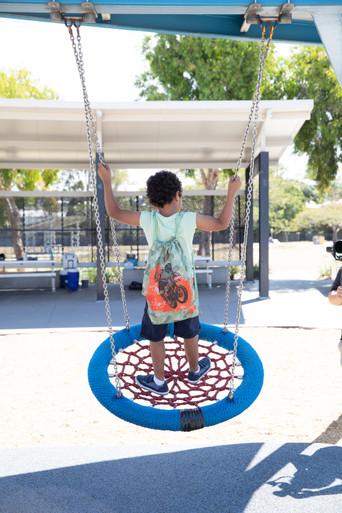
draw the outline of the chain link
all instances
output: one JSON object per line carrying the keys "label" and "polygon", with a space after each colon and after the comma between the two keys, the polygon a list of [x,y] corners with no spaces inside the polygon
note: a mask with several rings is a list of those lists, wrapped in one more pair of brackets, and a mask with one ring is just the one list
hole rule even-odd
{"label": "chain link", "polygon": [[[118,271],[120,290],[122,300],[126,329],[130,330],[130,321],[128,313],[126,298],[123,281],[123,275],[120,260],[119,248],[118,245],[114,219],[110,217],[110,225],[116,262]],[[85,100],[86,109],[88,113],[92,128],[93,139],[99,159],[102,165],[105,165],[102,149],[97,135],[97,131],[95,121],[91,109],[85,85],[85,81],[82,82],[83,88],[83,92]],[[78,29],[77,33],[78,51],[83,71],[83,77],[85,77],[84,68],[84,64],[81,41],[80,32]],[[95,186],[94,191],[96,191],[96,172],[91,174],[95,177]]]}
{"label": "chain link", "polygon": [[[256,87],[248,120],[235,173],[236,177],[240,169],[242,160],[245,150],[252,122],[253,121],[252,139],[250,161],[250,171],[247,185],[247,193],[244,236],[242,247],[240,272],[239,283],[237,293],[238,297],[233,350],[232,356],[231,379],[229,385],[228,399],[233,401],[235,388],[234,378],[237,359],[237,354],[242,298],[243,282],[245,270],[249,223],[250,217],[252,199],[256,144],[257,136],[257,127],[259,111],[260,93],[261,85],[264,73],[264,69],[274,30],[274,26],[270,26],[270,31],[266,44],[265,37],[266,26],[263,25],[262,37],[260,45],[259,62],[257,81]],[[230,292],[232,259],[232,254],[234,241],[235,201],[234,202],[229,230],[229,244],[227,274],[225,297],[225,303],[223,331],[228,332],[228,319]]]}
{"label": "chain link", "polygon": [[[117,399],[122,396],[120,379],[119,379],[114,339],[108,288],[106,280],[106,268],[100,217],[97,190],[97,176],[96,167],[94,161],[94,151],[98,154],[100,162],[104,165],[104,160],[99,140],[97,134],[96,126],[91,109],[86,86],[82,45],[80,33],[80,23],[73,22],[69,24],[67,21],[66,25],[69,31],[70,38],[81,82],[83,94],[86,123],[86,127],[92,185],[94,194],[95,219],[101,276],[103,285],[106,315],[109,335],[112,355],[112,359],[111,363],[113,366],[115,382],[115,386],[117,390]],[[111,228],[120,283],[120,288],[125,317],[126,329],[130,328],[125,295],[117,241],[114,220],[111,218]],[[77,46],[73,30],[73,26],[76,26],[77,36]]]}
{"label": "chain link", "polygon": [[[258,72],[257,83],[247,124],[241,148],[240,153],[235,172],[236,177],[240,169],[242,160],[247,142],[251,124],[255,110],[258,97],[258,90],[260,88],[266,56],[265,55],[265,40],[262,36],[260,47]],[[228,331],[228,312],[230,292],[232,252],[234,244],[234,233],[235,211],[235,201],[233,207],[230,226],[229,227],[229,246],[228,259],[227,276],[225,300],[224,325],[224,332]],[[263,31],[263,37],[264,35],[264,29]]]}

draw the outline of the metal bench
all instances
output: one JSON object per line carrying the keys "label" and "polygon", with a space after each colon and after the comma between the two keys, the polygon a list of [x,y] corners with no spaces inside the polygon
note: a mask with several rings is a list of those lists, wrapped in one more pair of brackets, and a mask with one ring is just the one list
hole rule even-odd
{"label": "metal bench", "polygon": [[211,262],[211,258],[208,256],[195,256],[194,259],[195,267],[195,271],[196,275],[199,274],[206,274],[208,288],[212,288],[212,278],[213,270],[209,268],[209,263]]}
{"label": "metal bench", "polygon": [[[210,289],[212,288],[212,278],[213,270],[209,268],[209,262],[211,262],[210,257],[195,257],[195,274],[207,274],[207,284]],[[136,280],[141,279],[142,281],[142,275],[147,263],[147,259],[137,263],[139,264],[135,267],[129,267],[124,270],[129,271],[133,271],[138,275],[139,273],[140,278],[132,278]],[[108,263],[111,264],[113,263]]]}
{"label": "metal bench", "polygon": [[28,272],[8,273],[0,274],[0,278],[11,279],[21,278],[19,279],[28,278],[36,278],[34,279],[45,277],[43,278],[50,277],[51,279],[51,287],[53,292],[55,292],[56,288],[55,287],[55,283],[56,273],[53,271],[49,272]]}
{"label": "metal bench", "polygon": [[196,275],[199,274],[206,274],[207,276],[207,282],[208,288],[212,288],[212,278],[213,270],[211,269],[205,269],[195,268],[195,271]]}

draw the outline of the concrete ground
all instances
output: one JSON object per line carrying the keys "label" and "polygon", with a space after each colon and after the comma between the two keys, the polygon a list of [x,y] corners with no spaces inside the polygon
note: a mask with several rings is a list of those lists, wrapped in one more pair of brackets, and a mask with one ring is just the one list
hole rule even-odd
{"label": "concrete ground", "polygon": [[[220,445],[220,441],[213,440],[212,446],[192,446],[187,449],[169,445],[165,434],[165,445],[152,448],[139,445],[100,447],[37,447],[2,449],[0,453],[0,513],[148,513],[265,513],[336,513],[341,511],[342,477],[342,447],[324,444],[287,443],[283,444],[255,443]],[[38,330],[105,329],[106,321],[103,302],[96,302],[96,288],[91,287],[72,293],[60,289],[55,294],[48,290],[0,291],[0,335],[29,330]],[[273,279],[270,283],[270,299],[258,299],[258,282],[247,284],[243,293],[241,323],[246,326],[294,326],[312,328],[323,327],[341,328],[340,308],[330,306],[327,299],[331,281]],[[225,287],[208,288],[202,285],[199,290],[203,322],[223,324]],[[131,324],[139,323],[144,303],[142,293],[126,290]],[[118,286],[110,285],[110,291],[113,326],[123,326],[123,314]],[[234,324],[237,299],[236,284],[232,284],[229,324]]]}
{"label": "concrete ground", "polygon": [[[321,327],[338,328],[342,326],[340,309],[330,305],[327,298],[332,280],[293,279],[271,279],[269,299],[259,299],[258,282],[249,282],[244,287],[240,321],[242,325],[249,326],[288,327],[293,326],[312,328]],[[76,328],[85,329],[106,327],[106,319],[104,301],[96,301],[96,289],[94,285],[87,288],[80,288],[73,293],[61,288],[54,293],[49,290],[0,291],[0,333],[9,330]],[[202,311],[201,321],[221,325],[224,319],[225,287],[221,284],[210,289],[205,285],[199,285],[200,306]],[[126,296],[131,325],[140,323],[145,300],[140,291],[132,291],[125,288]],[[113,326],[121,327],[125,324],[119,286],[111,283],[109,290]],[[237,301],[237,282],[232,282],[230,298],[228,324],[235,324]]]}
{"label": "concrete ground", "polygon": [[244,444],[193,448],[188,450],[182,450],[177,447],[159,448],[153,451],[138,447],[112,447],[28,448],[3,450],[1,456],[0,509],[2,513],[185,513],[337,513],[341,512],[342,475],[341,470],[342,448],[320,444],[267,444],[252,443]]}

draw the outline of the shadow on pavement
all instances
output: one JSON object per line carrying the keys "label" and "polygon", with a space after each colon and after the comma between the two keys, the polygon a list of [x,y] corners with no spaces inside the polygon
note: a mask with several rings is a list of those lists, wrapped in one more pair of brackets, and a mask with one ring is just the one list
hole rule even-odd
{"label": "shadow on pavement", "polygon": [[[340,511],[342,487],[342,447],[301,444],[262,444],[227,445],[152,455],[123,458],[124,447],[115,459],[10,476],[2,478],[2,490],[0,502],[0,511],[8,513],[73,513],[78,510],[84,513],[146,513],[152,511],[159,513],[231,513],[275,511],[279,512],[326,511],[330,513]],[[43,447],[32,450],[32,461],[37,462],[44,451]],[[65,447],[66,459],[74,449]],[[13,457],[14,449],[7,452],[7,458]],[[305,507],[305,499],[309,499],[307,510]]]}

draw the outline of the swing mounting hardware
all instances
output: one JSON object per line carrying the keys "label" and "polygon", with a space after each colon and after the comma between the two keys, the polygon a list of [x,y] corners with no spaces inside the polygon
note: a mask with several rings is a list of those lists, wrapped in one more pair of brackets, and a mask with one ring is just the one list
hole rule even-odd
{"label": "swing mounting hardware", "polygon": [[97,13],[94,6],[91,2],[83,2],[81,5],[82,10],[83,14],[83,22],[86,23],[96,23]]}
{"label": "swing mounting hardware", "polygon": [[292,21],[292,12],[295,6],[293,3],[287,2],[289,3],[284,3],[278,8],[262,8],[261,3],[253,3],[248,6],[247,10],[244,15],[244,21],[241,27],[240,32],[247,32],[252,24],[261,24],[264,22],[273,22],[281,24],[290,24]]}
{"label": "swing mounting hardware", "polygon": [[65,22],[69,20],[78,20],[83,23],[90,24],[95,24],[98,15],[96,11],[93,3],[89,2],[82,2],[81,7],[81,12],[79,16],[68,16],[63,10],[59,2],[54,0],[48,3],[48,7],[50,11],[50,22]]}
{"label": "swing mounting hardware", "polygon": [[52,1],[48,3],[48,7],[50,11],[50,21],[53,22],[63,22],[63,12],[59,2],[53,1]]}

